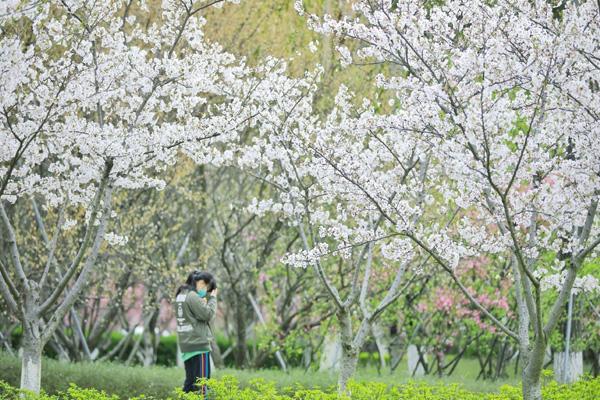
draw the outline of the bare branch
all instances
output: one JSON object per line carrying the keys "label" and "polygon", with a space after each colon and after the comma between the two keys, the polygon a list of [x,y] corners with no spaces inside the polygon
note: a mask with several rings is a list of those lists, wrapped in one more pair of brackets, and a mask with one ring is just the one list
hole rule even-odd
{"label": "bare branch", "polygon": [[577,254],[577,259],[583,261],[594,249],[600,245],[600,236],[599,236],[586,248],[581,251],[581,252]]}
{"label": "bare branch", "polygon": [[[579,244],[582,248],[587,241],[591,232],[591,230],[597,211],[598,201],[594,199],[591,203],[587,213],[586,220],[583,226],[579,235]],[[583,249],[577,254],[576,259],[581,263],[600,243],[600,237],[599,237],[591,243],[588,247]]]}
{"label": "bare branch", "polygon": [[[104,194],[102,216],[95,237],[90,254],[88,256],[82,270],[73,286],[71,287],[63,301],[52,315],[43,333],[43,338],[47,340],[52,334],[68,310],[70,310],[87,281],[87,276],[94,267],[99,250],[103,240],[105,231],[110,215],[111,208],[112,188],[108,183],[108,173],[111,169],[107,167],[106,180],[104,183]],[[94,223],[90,220],[90,224]]]}
{"label": "bare branch", "polygon": [[28,291],[30,290],[30,285],[27,277],[21,263],[21,259],[15,233],[11,223],[5,210],[4,206],[0,200],[0,215],[5,226],[8,234],[8,242],[10,246],[10,250],[12,263],[15,269],[20,282],[23,287]]}
{"label": "bare branch", "polygon": [[42,291],[46,283],[50,268],[55,260],[54,258],[55,252],[64,221],[65,207],[63,203],[59,211],[59,215],[56,230],[51,241],[49,241],[44,222],[34,197],[31,198],[31,199],[37,224],[41,232],[41,235],[48,250],[48,258],[42,275],[39,281],[40,292]]}
{"label": "bare branch", "polygon": [[372,265],[373,255],[373,243],[371,242],[365,247],[368,249],[368,253],[366,266],[360,293],[359,299],[359,303],[362,309],[366,309],[366,298],[369,285],[370,278]]}
{"label": "bare branch", "polygon": [[543,331],[546,336],[549,336],[556,325],[560,316],[564,310],[564,307],[574,284],[577,273],[577,269],[575,265],[571,265],[568,270],[567,275],[560,291],[558,297],[552,306],[552,308],[548,315],[547,321],[544,327],[543,326]]}
{"label": "bare branch", "polygon": [[0,259],[0,273],[1,277],[0,282],[0,292],[8,305],[11,312],[15,314],[19,313],[18,297],[18,293],[12,282],[4,265]]}
{"label": "bare branch", "polygon": [[95,222],[100,208],[100,204],[102,197],[107,190],[110,172],[112,169],[113,164],[112,159],[108,159],[105,165],[105,169],[95,198],[92,204],[92,210],[88,224],[82,242],[78,251],[69,268],[65,273],[53,292],[48,298],[39,308],[38,315],[42,316],[48,309],[54,305],[65,289],[71,279],[76,272],[90,244]]}

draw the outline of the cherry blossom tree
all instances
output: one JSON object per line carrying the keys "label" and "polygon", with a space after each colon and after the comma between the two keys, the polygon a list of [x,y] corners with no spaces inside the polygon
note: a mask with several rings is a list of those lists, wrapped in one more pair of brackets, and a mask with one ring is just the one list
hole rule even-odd
{"label": "cherry blossom tree", "polygon": [[[370,203],[365,197],[365,190],[348,189],[347,181],[339,175],[345,168],[360,169],[364,163],[371,163],[385,147],[376,137],[371,137],[370,123],[375,121],[372,107],[368,104],[355,107],[351,106],[352,94],[343,88],[336,98],[336,105],[324,120],[313,114],[312,97],[319,75],[318,71],[296,79],[286,78],[282,75],[262,98],[272,107],[263,107],[260,116],[261,124],[251,142],[230,150],[238,155],[230,160],[234,165],[268,183],[276,189],[272,198],[255,201],[249,208],[259,216],[274,212],[299,232],[302,250],[288,254],[284,260],[289,265],[313,269],[335,311],[342,348],[341,368],[338,380],[338,390],[346,393],[348,381],[355,372],[360,351],[374,328],[374,324],[386,309],[397,300],[411,280],[407,270],[424,262],[429,257],[415,257],[409,239],[386,236],[380,229],[385,211]],[[419,147],[400,156],[403,172],[398,174],[396,187],[386,186],[386,196],[394,200],[403,207],[415,206],[425,202],[424,183],[429,165],[426,155],[421,156]],[[362,140],[371,142],[376,149],[350,161],[349,152],[342,157],[325,158],[320,152],[336,149],[347,150]],[[382,274],[388,277],[383,292],[375,299],[371,298],[373,285],[371,279]],[[378,185],[376,180],[365,177],[365,181]],[[421,213],[415,212],[411,219],[417,220]],[[353,118],[354,112],[365,117],[357,119]],[[341,167],[336,162],[349,162]],[[321,128],[328,130],[326,134],[319,132]]]}
{"label": "cherry blossom tree", "polygon": [[247,210],[248,201],[256,196],[260,197],[267,196],[270,188],[265,182],[258,181],[248,174],[242,174],[236,169],[223,167],[210,172],[211,176],[207,180],[207,208],[212,211],[210,215],[212,232],[207,241],[214,252],[209,260],[210,269],[218,273],[220,290],[224,293],[222,300],[226,306],[225,316],[235,341],[232,354],[236,368],[244,368],[250,365],[251,359],[249,355],[247,343],[249,328],[256,319],[252,303],[257,301],[258,289],[261,283],[259,277],[269,266],[273,258],[278,262],[280,257],[273,257],[273,253],[277,254],[280,241],[286,236],[283,223],[276,219],[261,219]]}
{"label": "cherry blossom tree", "polygon": [[[600,9],[594,1],[552,3],[544,0],[527,2],[487,1],[354,1],[355,16],[341,19],[308,15],[309,24],[317,31],[359,41],[363,47],[353,53],[343,46],[338,49],[347,65],[358,60],[388,64],[391,72],[380,75],[375,84],[392,95],[389,106],[393,109],[383,117],[388,126],[372,121],[372,129],[384,129],[383,143],[389,151],[389,156],[356,165],[370,148],[359,135],[352,145],[334,139],[339,132],[349,129],[349,123],[321,127],[310,142],[314,146],[331,141],[326,150],[318,151],[322,159],[339,176],[340,194],[360,191],[385,219],[383,231],[410,239],[415,247],[430,255],[469,299],[496,327],[518,343],[523,364],[523,394],[525,399],[541,399],[540,376],[549,335],[554,329],[574,286],[595,286],[598,282],[579,275],[584,261],[596,252],[600,239],[596,212],[600,188],[598,156],[600,152],[600,96]],[[513,331],[470,292],[455,271],[460,260],[486,254],[504,257],[512,264],[513,289],[518,306],[518,331]],[[413,208],[401,207],[389,200],[390,185],[395,188],[400,164],[393,154],[407,154],[407,145],[415,144],[426,150],[432,167],[429,171],[435,207],[423,210],[433,218],[421,218],[419,224],[412,223]],[[541,308],[542,291],[549,286],[557,287],[559,294],[549,310]],[[550,254],[557,260],[548,270],[540,260]],[[439,217],[456,214],[451,224],[435,222]],[[301,0],[296,9],[305,14]]]}
{"label": "cherry blossom tree", "polygon": [[[9,255],[1,259],[0,291],[12,314],[17,315],[23,327],[21,388],[40,391],[41,350],[77,299],[96,263],[110,219],[116,212],[110,207],[113,189],[162,188],[160,172],[174,163],[180,150],[200,152],[202,147],[230,141],[255,113],[251,104],[243,99],[254,88],[242,79],[250,70],[215,45],[205,42],[202,33],[202,9],[224,2],[163,1],[160,20],[141,23],[149,8],[145,2],[119,1],[93,2],[64,0],[43,2],[3,2],[0,14],[2,33],[0,40],[0,127],[0,186],[2,234],[9,245]],[[46,256],[28,263],[21,257],[23,244],[11,218],[11,206],[35,198],[46,217],[44,234],[48,236]],[[64,231],[75,224],[84,226],[76,251],[67,263],[59,259]],[[111,242],[119,242],[119,234],[111,234]]]}

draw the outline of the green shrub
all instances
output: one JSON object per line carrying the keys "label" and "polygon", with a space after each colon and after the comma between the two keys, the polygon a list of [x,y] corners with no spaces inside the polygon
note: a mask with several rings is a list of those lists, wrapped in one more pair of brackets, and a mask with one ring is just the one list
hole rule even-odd
{"label": "green shrub", "polygon": [[[42,386],[48,395],[24,398],[39,400],[70,400],[91,398],[98,400],[120,399],[154,400],[161,399],[184,400],[199,399],[174,390],[182,385],[184,377],[184,369],[157,366],[149,367],[129,367],[116,363],[67,363],[44,358],[42,372]],[[477,367],[471,380],[468,369],[460,370],[459,386],[447,378],[442,380],[432,377],[426,377],[418,381],[409,380],[407,372],[398,371],[393,375],[386,374],[378,375],[374,369],[358,369],[355,381],[348,384],[352,396],[348,400],[476,400],[521,400],[521,390],[516,380],[504,381],[511,384],[500,387],[499,383],[475,381]],[[277,370],[246,370],[218,369],[210,383],[217,398],[211,400],[235,399],[312,400],[340,400],[335,393],[336,374],[306,372],[292,368],[287,374]],[[548,374],[543,379],[545,400],[596,400],[600,391],[600,378],[584,380],[569,386],[562,386],[555,383]],[[20,378],[20,360],[0,351],[0,381],[7,382],[0,387],[0,400],[14,400],[19,392],[11,388],[18,386]],[[264,380],[256,379],[260,375]]]}
{"label": "green shrub", "polygon": [[[367,365],[377,366],[380,364],[379,359],[379,353],[374,352],[376,353],[361,352],[359,355],[359,361],[358,359],[359,366],[369,366]],[[388,365],[391,361],[390,355],[386,355],[384,359]]]}
{"label": "green shrub", "polygon": [[[278,390],[275,383],[259,379],[251,381],[247,387],[241,388],[235,377],[225,375],[224,378],[201,382],[208,385],[210,393],[208,400],[521,400],[520,388],[509,386],[503,386],[498,393],[478,393],[467,391],[457,384],[445,385],[441,384],[431,385],[421,382],[411,382],[404,384],[391,386],[384,383],[372,382],[364,383],[350,382],[348,386],[349,394],[340,396],[335,393],[312,389],[297,389],[288,394]],[[23,393],[0,380],[0,400],[120,400],[116,395],[109,395],[102,391],[91,388],[81,388],[72,384],[65,390],[55,395]],[[545,400],[595,400],[600,392],[600,378],[582,380],[572,385],[562,385],[552,382],[543,387],[543,396]],[[164,397],[143,396],[130,397],[131,400],[199,400],[198,394],[187,394],[176,388]]]}
{"label": "green shrub", "polygon": [[[177,357],[177,336],[174,334],[160,337],[159,343],[157,349],[157,356],[156,365],[171,367],[176,365]],[[221,334],[217,334],[215,340],[218,347],[223,352],[234,344],[229,338]],[[119,332],[110,332],[110,344],[103,352],[110,352],[120,341],[125,335]],[[278,365],[274,356],[265,360],[265,367],[277,367]],[[132,340],[127,346],[123,353],[128,355],[133,347],[135,340]],[[52,348],[47,348],[44,352],[48,357],[55,358]],[[224,361],[226,366],[233,366],[233,357],[229,356]],[[253,341],[248,341],[247,346],[250,352],[255,344]]]}
{"label": "green shrub", "polygon": [[[171,367],[176,365],[177,357],[177,336],[174,334],[160,337],[157,349],[157,357],[156,364],[162,366]],[[292,367],[300,367],[302,364],[303,348],[296,346],[292,349],[286,349],[285,355],[287,364]],[[359,356],[359,366],[379,366],[379,354],[375,353],[361,352]],[[106,334],[110,343],[106,347],[99,355],[100,357],[114,349],[124,337],[123,333],[115,331]],[[235,344],[231,339],[226,336],[221,334],[216,334],[215,341],[222,353]],[[263,360],[260,366],[262,368],[278,368],[279,364],[275,356],[274,352],[269,352]],[[21,343],[22,331],[21,327],[17,327],[11,333],[12,346],[17,349]],[[44,356],[50,358],[55,359],[59,358],[56,352],[50,345],[46,345],[43,352]],[[129,355],[136,340],[131,340],[125,347],[123,351],[124,355]],[[224,360],[225,367],[234,367],[234,359],[231,355]],[[250,353],[256,344],[254,340],[248,340],[247,346]],[[386,362],[390,363],[390,357],[386,355]]]}
{"label": "green shrub", "polygon": [[177,347],[177,339],[176,335],[170,335],[168,336],[161,336],[159,344],[157,350],[157,359],[156,363],[159,365],[168,366],[172,366],[176,365]]}
{"label": "green shrub", "polygon": [[[44,358],[42,362],[42,389],[51,394],[68,391],[70,383],[74,383],[80,388],[93,388],[117,395],[123,398],[131,398],[143,394],[156,398],[165,398],[172,393],[173,389],[182,385],[185,375],[183,369],[156,366],[149,368],[137,367],[133,368],[117,363],[70,363]],[[13,386],[19,386],[21,364],[19,359],[0,351],[0,379]]]}

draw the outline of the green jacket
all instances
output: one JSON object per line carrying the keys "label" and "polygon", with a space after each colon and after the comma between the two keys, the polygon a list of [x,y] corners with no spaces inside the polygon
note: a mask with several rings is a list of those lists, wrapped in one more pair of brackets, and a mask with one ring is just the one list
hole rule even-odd
{"label": "green jacket", "polygon": [[175,313],[177,324],[177,329],[178,342],[182,353],[202,350],[210,348],[210,343],[213,339],[212,333],[209,324],[215,315],[217,302],[215,296],[209,296],[206,303],[200,298],[196,292],[189,290],[183,290],[176,298],[174,305]]}

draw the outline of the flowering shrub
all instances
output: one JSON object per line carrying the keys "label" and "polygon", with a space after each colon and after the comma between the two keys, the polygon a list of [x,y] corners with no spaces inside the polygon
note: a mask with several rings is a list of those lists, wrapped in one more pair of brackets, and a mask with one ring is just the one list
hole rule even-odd
{"label": "flowering shrub", "polygon": [[[460,292],[447,277],[434,276],[427,280],[426,286],[415,286],[407,303],[398,306],[398,314],[410,343],[419,346],[421,351],[434,359],[423,359],[425,372],[430,374],[451,375],[455,370],[456,364],[466,355],[479,358],[483,378],[505,376],[505,362],[514,352],[514,347],[501,345],[503,335],[491,321]],[[456,268],[456,275],[465,283],[465,287],[477,301],[493,313],[496,317],[512,326],[515,322],[514,301],[510,292],[511,281],[506,272],[506,266],[499,260],[487,257],[478,257],[465,260]],[[502,359],[501,363],[491,363],[499,366],[494,373],[484,371],[489,364],[486,360],[496,359],[496,355]]]}

